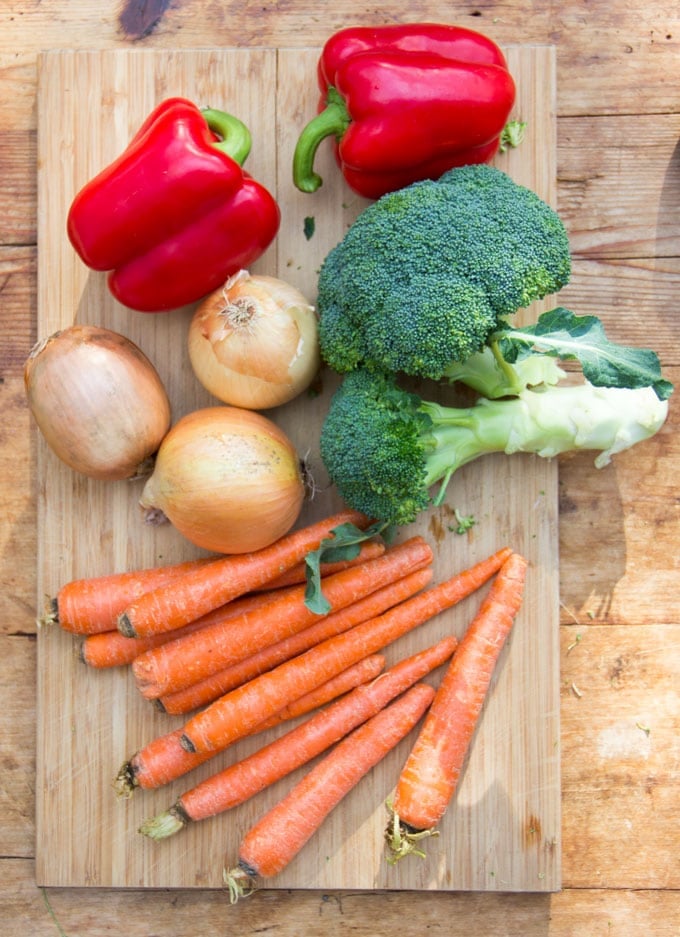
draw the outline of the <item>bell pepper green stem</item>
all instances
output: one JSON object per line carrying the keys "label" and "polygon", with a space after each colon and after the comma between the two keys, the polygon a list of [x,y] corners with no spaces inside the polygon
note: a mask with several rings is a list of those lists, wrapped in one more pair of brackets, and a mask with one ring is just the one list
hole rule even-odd
{"label": "bell pepper green stem", "polygon": [[313,193],[322,185],[322,179],[313,169],[314,159],[320,143],[329,136],[333,136],[339,141],[352,121],[343,98],[334,88],[330,87],[327,94],[326,107],[305,126],[297,142],[293,158],[293,180],[296,187],[302,192]]}
{"label": "bell pepper green stem", "polygon": [[213,145],[231,158],[240,165],[244,163],[250,152],[252,142],[250,132],[244,123],[232,115],[225,112],[209,108],[201,110],[203,115],[210,129],[219,139]]}

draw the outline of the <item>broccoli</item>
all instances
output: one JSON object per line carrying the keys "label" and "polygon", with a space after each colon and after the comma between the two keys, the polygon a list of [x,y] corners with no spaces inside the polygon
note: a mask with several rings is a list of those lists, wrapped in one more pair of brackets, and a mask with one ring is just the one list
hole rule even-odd
{"label": "broccoli", "polygon": [[[549,458],[567,451],[586,449],[599,450],[595,466],[605,465],[614,454],[654,434],[665,421],[668,405],[652,387],[596,387],[589,382],[521,389],[517,395],[496,400],[481,396],[472,406],[460,408],[441,406],[399,386],[394,375],[359,367],[344,377],[329,406],[320,437],[320,452],[330,477],[348,505],[387,525],[407,525],[432,504],[442,503],[450,477],[462,466],[489,452],[526,452]],[[430,489],[439,483],[439,491],[432,497]]]}
{"label": "broccoli", "polygon": [[318,282],[319,341],[324,361],[341,374],[362,366],[439,380],[447,376],[447,368],[481,350],[491,335],[505,324],[505,319],[533,301],[560,290],[570,279],[571,261],[567,232],[557,213],[529,189],[514,182],[507,174],[486,164],[459,167],[446,172],[439,180],[418,182],[388,194],[367,207],[323,261]]}

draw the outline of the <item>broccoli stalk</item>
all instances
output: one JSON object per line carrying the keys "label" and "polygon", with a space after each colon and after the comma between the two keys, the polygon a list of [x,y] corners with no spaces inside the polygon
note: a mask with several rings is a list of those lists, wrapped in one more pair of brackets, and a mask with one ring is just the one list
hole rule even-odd
{"label": "broccoli stalk", "polygon": [[[570,450],[597,450],[596,467],[606,465],[611,456],[654,434],[666,419],[668,404],[651,388],[596,387],[589,383],[521,390],[516,396],[494,400],[484,397],[468,408],[446,407],[399,388],[393,375],[359,368],[346,376],[332,398],[321,434],[321,455],[331,478],[346,503],[380,521],[395,525],[410,524],[425,508],[442,502],[450,479],[459,468],[488,453],[524,453],[550,458]],[[439,483],[439,490],[433,497],[429,490]]]}
{"label": "broccoli stalk", "polygon": [[470,356],[465,361],[452,363],[444,372],[443,377],[452,382],[462,383],[486,397],[494,399],[502,397],[518,395],[523,389],[540,385],[555,385],[565,376],[565,372],[561,369],[553,357],[535,354],[521,359],[514,365],[510,365],[501,353],[499,340],[492,337],[487,346]]}

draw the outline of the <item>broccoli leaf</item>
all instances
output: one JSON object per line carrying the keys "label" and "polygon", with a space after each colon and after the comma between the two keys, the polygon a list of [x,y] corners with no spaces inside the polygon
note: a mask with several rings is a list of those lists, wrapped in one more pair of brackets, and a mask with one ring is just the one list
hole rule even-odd
{"label": "broccoli leaf", "polygon": [[326,614],[330,611],[330,606],[322,591],[320,564],[354,559],[359,553],[361,544],[376,536],[383,535],[387,541],[393,534],[386,524],[378,522],[363,530],[350,523],[341,524],[334,528],[328,537],[324,538],[317,549],[308,553],[305,558],[306,570],[305,605],[314,612],[321,615]]}
{"label": "broccoli leaf", "polygon": [[312,216],[307,216],[304,218],[303,229],[304,235],[307,240],[310,240],[313,236],[315,232],[315,218]]}
{"label": "broccoli leaf", "polygon": [[509,328],[496,334],[504,359],[511,364],[531,354],[539,353],[562,359],[579,360],[585,379],[595,386],[632,388],[652,387],[660,400],[667,400],[673,392],[673,385],[662,378],[659,359],[655,352],[649,349],[620,345],[609,340],[599,319],[595,316],[578,316],[565,308],[559,307],[541,315],[535,324],[522,328]]}

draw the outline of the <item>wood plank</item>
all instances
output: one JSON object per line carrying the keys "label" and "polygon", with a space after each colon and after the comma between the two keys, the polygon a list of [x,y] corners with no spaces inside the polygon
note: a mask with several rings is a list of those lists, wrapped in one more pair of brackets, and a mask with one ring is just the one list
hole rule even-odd
{"label": "wood plank", "polygon": [[[277,878],[277,887],[411,888],[551,891],[560,886],[559,851],[549,844],[559,827],[557,657],[556,466],[542,459],[491,459],[471,473],[462,471],[456,486],[456,504],[480,519],[467,538],[447,536],[436,543],[438,579],[509,541],[531,560],[528,598],[497,677],[458,797],[447,815],[428,862],[392,870],[382,860],[383,806],[406,750],[396,751],[351,795],[315,841]],[[47,334],[77,315],[79,321],[97,321],[130,335],[158,365],[178,415],[205,401],[183,362],[185,311],[157,318],[134,314],[113,304],[99,278],[84,271],[63,238],[63,218],[76,188],[116,154],[156,100],[173,92],[201,101],[228,96],[228,106],[250,124],[255,144],[248,169],[279,194],[284,221],[282,236],[260,265],[310,290],[320,257],[333,245],[362,205],[347,193],[326,152],[325,186],[312,201],[291,190],[286,169],[296,131],[315,110],[314,88],[295,86],[296,76],[310,73],[319,51],[243,50],[56,54],[43,56],[39,104],[39,335]],[[89,674],[77,669],[70,636],[46,628],[39,634],[38,836],[37,877],[40,884],[219,887],[225,850],[235,853],[239,833],[289,786],[287,780],[231,815],[183,832],[181,844],[140,842],[135,831],[142,819],[170,805],[186,782],[121,806],[111,795],[110,782],[120,763],[151,737],[172,727],[135,697],[128,674]],[[105,486],[75,477],[39,445],[38,452],[40,545],[38,595],[52,594],[69,578],[188,555],[187,545],[169,528],[137,534],[139,516],[130,486]],[[517,106],[535,129],[520,152],[502,157],[511,173],[554,202],[554,55],[551,49],[508,49],[513,66],[527,76]],[[321,399],[298,401],[275,416],[302,450],[327,403],[328,382]],[[444,630],[462,631],[476,603],[470,602],[389,651],[392,659],[433,641]],[[331,493],[309,505],[301,522],[336,506]],[[539,816],[546,840],[527,844],[525,827]],[[317,220],[316,235],[307,243],[302,231],[302,217],[312,212]],[[408,531],[422,530],[431,539],[430,517]],[[273,157],[272,128],[277,127],[278,172]],[[234,748],[233,756],[251,749],[252,740]],[[435,519],[445,530],[446,512]],[[81,128],[83,107],[89,122]],[[76,794],[86,783],[87,797]],[[279,80],[279,98],[271,93]]]}
{"label": "wood plank", "polygon": [[5,481],[0,487],[0,554],[3,558],[0,580],[0,633],[35,632],[35,588],[34,573],[36,549],[36,511],[33,486],[35,475],[31,428],[23,381],[23,364],[35,337],[35,247],[0,249],[0,293],[2,306],[3,340],[0,346],[0,475]]}
{"label": "wood plank", "polygon": [[657,115],[626,114],[597,121],[600,131],[595,137],[590,134],[589,121],[564,116],[558,124],[559,146],[559,210],[569,228],[571,247],[576,256],[596,258],[643,256],[677,258],[680,253],[680,208],[676,195],[680,181],[680,163],[675,156],[680,135],[680,114],[673,113],[660,120]]}
{"label": "wood plank", "polygon": [[278,937],[321,937],[346,931],[357,937],[386,937],[402,931],[405,921],[413,921],[429,937],[463,937],[478,932],[482,920],[484,932],[499,937],[583,937],[618,935],[622,937],[676,937],[680,927],[680,893],[673,891],[590,889],[567,889],[555,895],[529,895],[372,892],[264,891],[235,906],[225,906],[224,896],[216,891],[174,891],[75,889],[38,889],[31,883],[32,865],[28,860],[1,860],[0,911],[3,920],[12,921],[18,932],[36,937],[53,937],[58,927],[63,935],[85,934],[89,937],[109,937],[112,925],[124,922],[126,937],[149,937],[149,933],[194,937],[198,920],[204,937],[235,933],[249,937],[275,930]]}
{"label": "wood plank", "polygon": [[[571,887],[680,888],[680,861],[677,826],[668,819],[676,815],[678,803],[677,765],[680,760],[680,702],[676,688],[680,685],[680,660],[669,650],[677,648],[680,638],[680,625],[609,627],[581,625],[561,628],[562,714],[561,754],[562,758],[564,883]],[[623,848],[627,854],[624,868],[620,857]]]}
{"label": "wood plank", "polygon": [[[593,0],[585,10],[582,3],[563,4],[556,15],[554,5],[544,0],[536,0],[528,18],[524,7],[506,4],[499,8],[482,6],[445,16],[440,7],[421,2],[409,9],[409,19],[447,19],[483,32],[500,44],[548,44],[557,45],[559,78],[557,105],[559,116],[649,113],[677,114],[677,94],[673,83],[665,77],[672,73],[677,52],[677,5],[674,0],[657,0],[652,10],[643,2],[612,5],[605,0]],[[158,4],[159,13],[156,24],[141,38],[145,48],[170,48],[229,47],[237,43],[244,47],[321,45],[332,32],[347,25],[400,21],[404,19],[404,5],[391,0],[379,8],[351,5],[321,11],[310,4],[293,4],[277,8],[274,16],[248,6],[235,10],[215,4],[206,7],[199,17],[189,0]],[[6,105],[0,113],[0,128],[35,126],[33,104],[36,56],[44,49],[79,48],[116,49],[125,41],[131,46],[141,37],[126,34],[119,20],[127,4],[104,10],[96,0],[45,0],[28,8],[14,11],[3,20],[5,54],[0,55],[0,75],[7,89]]]}
{"label": "wood plank", "polygon": [[35,712],[29,701],[32,695],[36,662],[34,637],[0,635],[0,697],[3,701],[3,730],[0,734],[0,815],[2,819],[2,842],[0,849],[0,856],[31,857],[35,854],[35,826],[34,819],[35,797]]}
{"label": "wood plank", "polygon": [[36,186],[37,182],[36,165],[36,135],[34,131],[17,131],[13,127],[0,132],[0,204],[3,208],[2,224],[0,228],[0,245],[22,245],[36,244]]}

